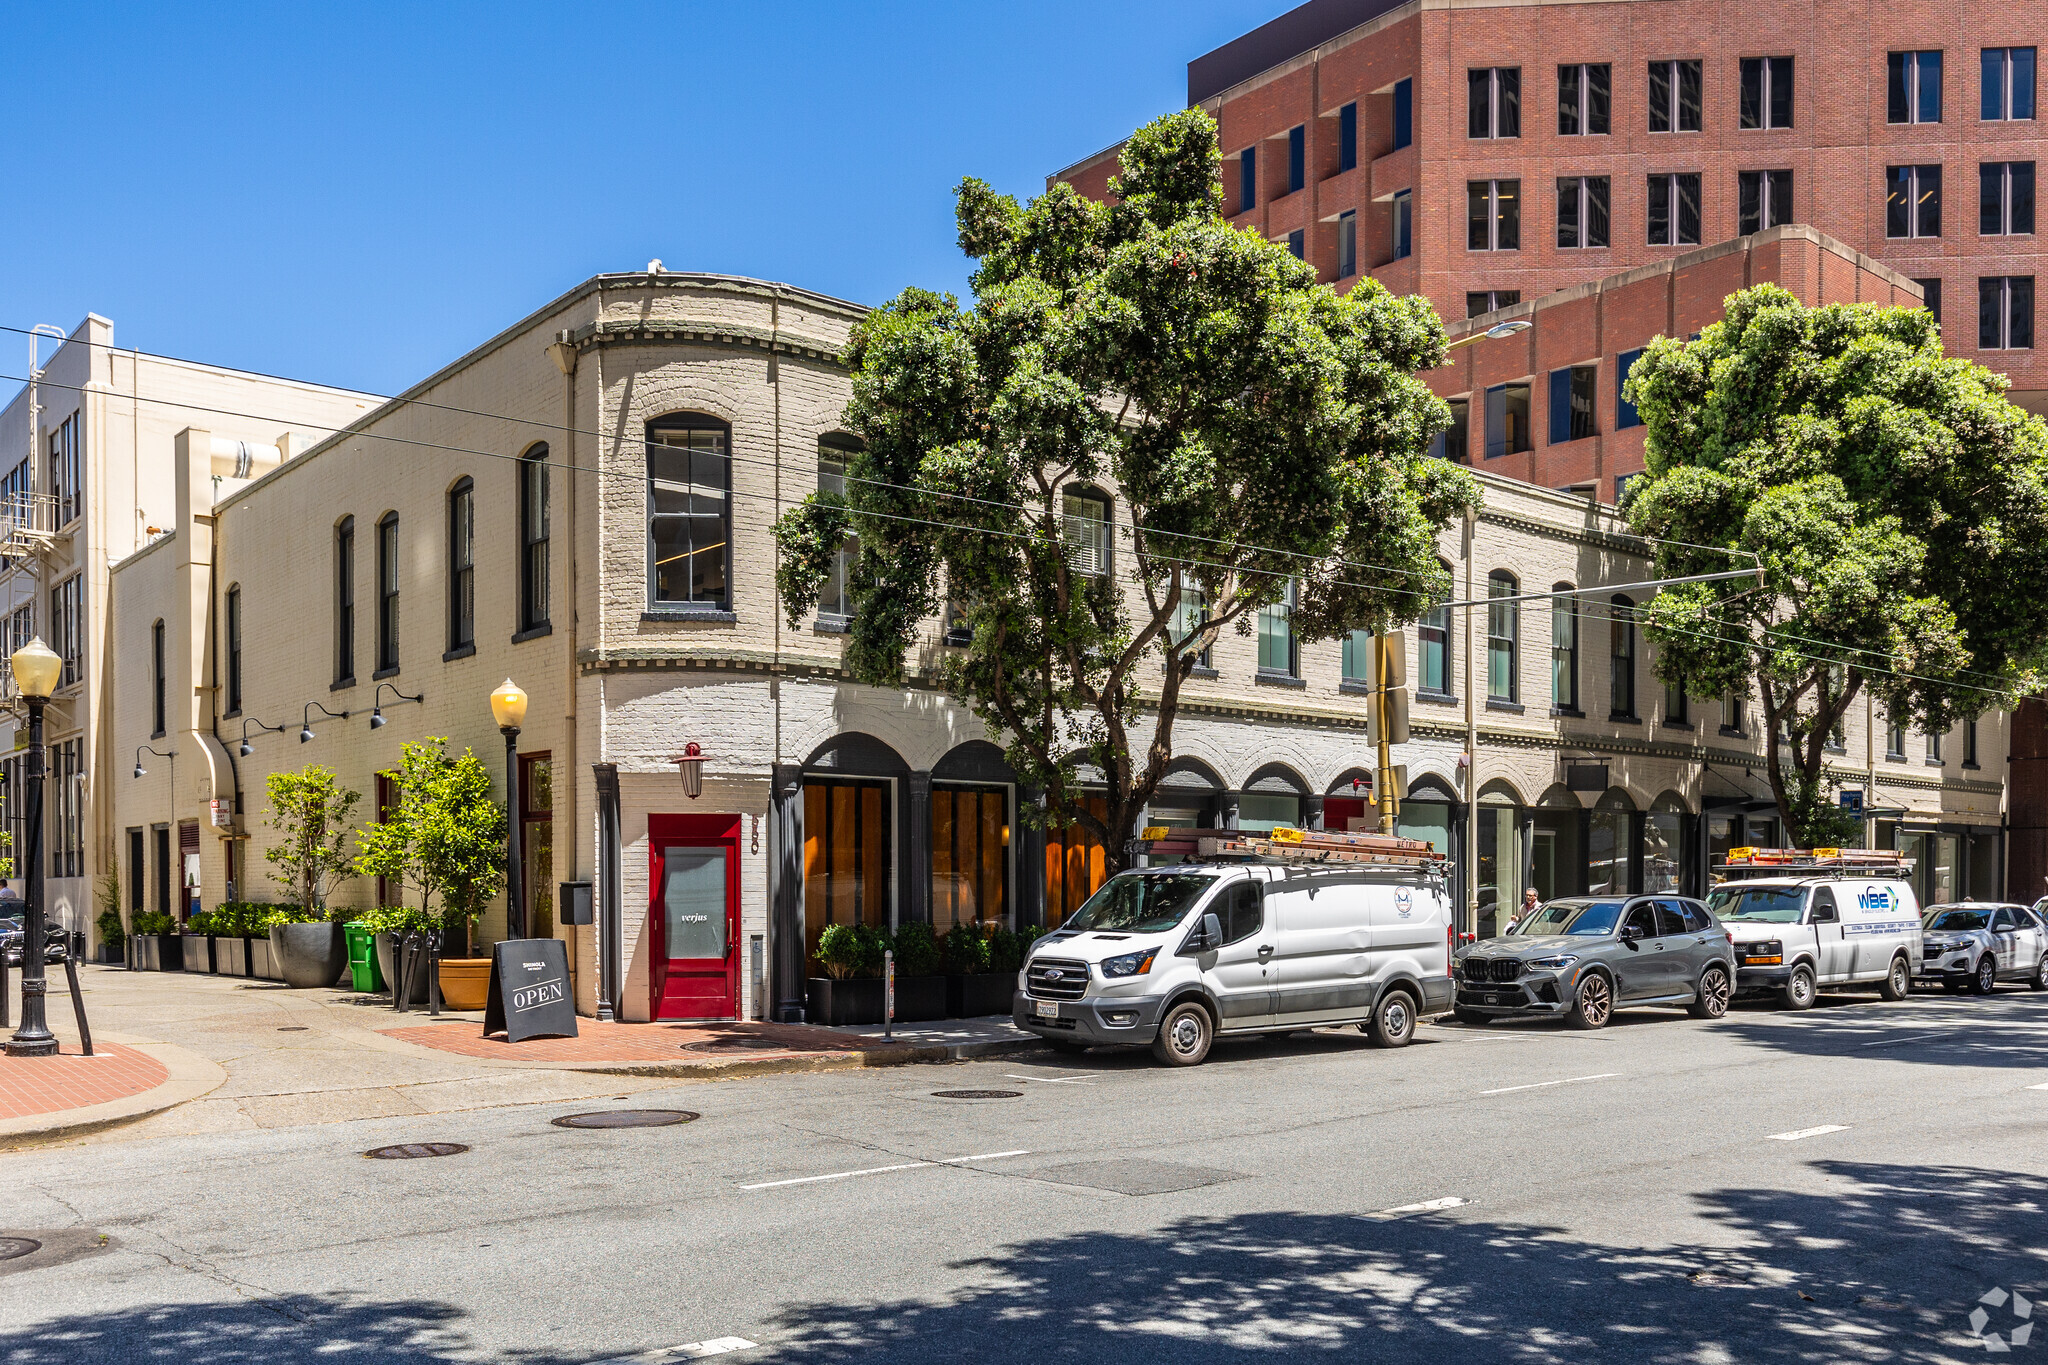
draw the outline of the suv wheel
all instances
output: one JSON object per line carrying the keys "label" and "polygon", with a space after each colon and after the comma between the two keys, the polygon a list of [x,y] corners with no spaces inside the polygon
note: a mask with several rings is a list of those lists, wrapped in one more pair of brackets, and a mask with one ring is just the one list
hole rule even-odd
{"label": "suv wheel", "polygon": [[1606,977],[1599,972],[1593,971],[1585,974],[1580,983],[1574,1003],[1566,1017],[1573,1028],[1585,1030],[1595,1030],[1605,1026],[1611,1016],[1613,1004],[1612,989]]}
{"label": "suv wheel", "polygon": [[1723,1017],[1727,1011],[1731,994],[1729,978],[1725,967],[1715,963],[1704,970],[1698,984],[1696,1000],[1687,1008],[1692,1017],[1699,1019],[1715,1019]]}
{"label": "suv wheel", "polygon": [[1803,963],[1794,967],[1791,974],[1781,992],[1782,1001],[1785,1007],[1794,1010],[1806,1010],[1814,1004],[1817,996],[1816,980],[1812,967]]}
{"label": "suv wheel", "polygon": [[1888,973],[1880,987],[1881,998],[1887,1001],[1894,1002],[1906,999],[1911,989],[1911,978],[1909,965],[1904,957],[1894,957]]}
{"label": "suv wheel", "polygon": [[1163,1063],[1178,1066],[1195,1066],[1207,1057],[1213,1038],[1213,1028],[1207,1011],[1195,1001],[1187,1001],[1171,1009],[1162,1022],[1159,1033],[1152,1046],[1153,1055]]}
{"label": "suv wheel", "polygon": [[1391,989],[1383,993],[1368,1024],[1368,1037],[1373,1044],[1386,1048],[1396,1048],[1404,1046],[1412,1039],[1416,1022],[1414,1001],[1405,990]]}
{"label": "suv wheel", "polygon": [[2031,989],[2037,990],[2048,990],[2048,951],[2044,951],[2035,971],[2028,983]]}
{"label": "suv wheel", "polygon": [[1996,966],[1995,955],[1987,950],[1980,957],[1970,985],[1973,993],[1987,996],[1993,993],[1996,983]]}

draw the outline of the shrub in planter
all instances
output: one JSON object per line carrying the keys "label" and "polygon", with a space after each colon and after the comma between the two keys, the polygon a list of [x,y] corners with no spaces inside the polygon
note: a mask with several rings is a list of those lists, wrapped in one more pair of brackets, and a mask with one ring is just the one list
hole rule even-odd
{"label": "shrub in planter", "polygon": [[813,956],[825,971],[828,979],[842,980],[857,977],[862,958],[862,945],[855,925],[829,924],[821,932]]}
{"label": "shrub in planter", "polygon": [[938,944],[928,924],[910,923],[901,926],[895,934],[893,948],[897,975],[901,978],[934,976],[939,973],[941,959]]}
{"label": "shrub in planter", "polygon": [[989,936],[989,972],[1013,976],[1021,968],[1024,948],[1024,944],[1017,934],[1002,926],[997,926]]}
{"label": "shrub in planter", "polygon": [[954,926],[941,940],[942,956],[946,971],[953,975],[968,975],[985,973],[990,970],[988,941],[974,924],[962,923]]}

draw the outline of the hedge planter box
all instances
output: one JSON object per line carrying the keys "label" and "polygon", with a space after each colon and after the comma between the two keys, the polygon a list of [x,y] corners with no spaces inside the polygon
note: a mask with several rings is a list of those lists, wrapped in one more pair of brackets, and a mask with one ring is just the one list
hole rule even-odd
{"label": "hedge planter box", "polygon": [[175,935],[148,934],[134,936],[133,941],[136,947],[135,969],[147,971],[178,971],[183,969],[183,939]]}
{"label": "hedge planter box", "polygon": [[895,1022],[916,1022],[940,1020],[947,1017],[948,991],[948,978],[942,976],[900,977],[896,978]]}
{"label": "hedge planter box", "polygon": [[1017,977],[1015,973],[984,973],[947,977],[948,1001],[947,1018],[978,1018],[1001,1015],[1006,1017],[1011,1014]]}
{"label": "hedge planter box", "polygon": [[213,941],[214,969],[216,974],[245,978],[249,976],[249,940],[238,936],[216,936]]}
{"label": "hedge planter box", "polygon": [[244,940],[249,954],[249,975],[254,979],[280,980],[281,976],[269,937],[250,937]]}
{"label": "hedge planter box", "polygon": [[[375,946],[380,970],[396,1003],[399,982],[397,940],[395,935],[380,933],[375,936]],[[427,1002],[427,972],[418,969],[409,1004],[424,1006]]]}
{"label": "hedge planter box", "polygon": [[275,925],[270,931],[270,945],[286,985],[298,989],[333,986],[347,964],[346,944],[341,924],[332,922]]}
{"label": "hedge planter box", "polygon": [[807,1022],[829,1026],[870,1025],[882,1023],[884,982],[878,978],[846,979],[812,978],[807,980]]}

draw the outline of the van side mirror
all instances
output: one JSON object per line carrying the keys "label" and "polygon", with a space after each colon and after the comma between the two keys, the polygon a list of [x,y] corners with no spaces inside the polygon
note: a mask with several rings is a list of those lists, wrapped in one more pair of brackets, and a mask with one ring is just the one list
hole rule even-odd
{"label": "van side mirror", "polygon": [[1833,905],[1817,905],[1812,908],[1810,923],[1830,923],[1839,921],[1836,909]]}
{"label": "van side mirror", "polygon": [[1219,917],[1213,913],[1206,913],[1202,919],[1199,942],[1194,946],[1199,950],[1205,951],[1223,946],[1223,933]]}

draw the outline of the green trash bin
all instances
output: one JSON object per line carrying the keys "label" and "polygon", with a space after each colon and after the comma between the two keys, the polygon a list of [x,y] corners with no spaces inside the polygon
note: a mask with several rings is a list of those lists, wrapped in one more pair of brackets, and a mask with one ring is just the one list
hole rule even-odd
{"label": "green trash bin", "polygon": [[362,992],[381,992],[387,988],[376,953],[374,932],[365,926],[348,922],[344,927],[353,989]]}

